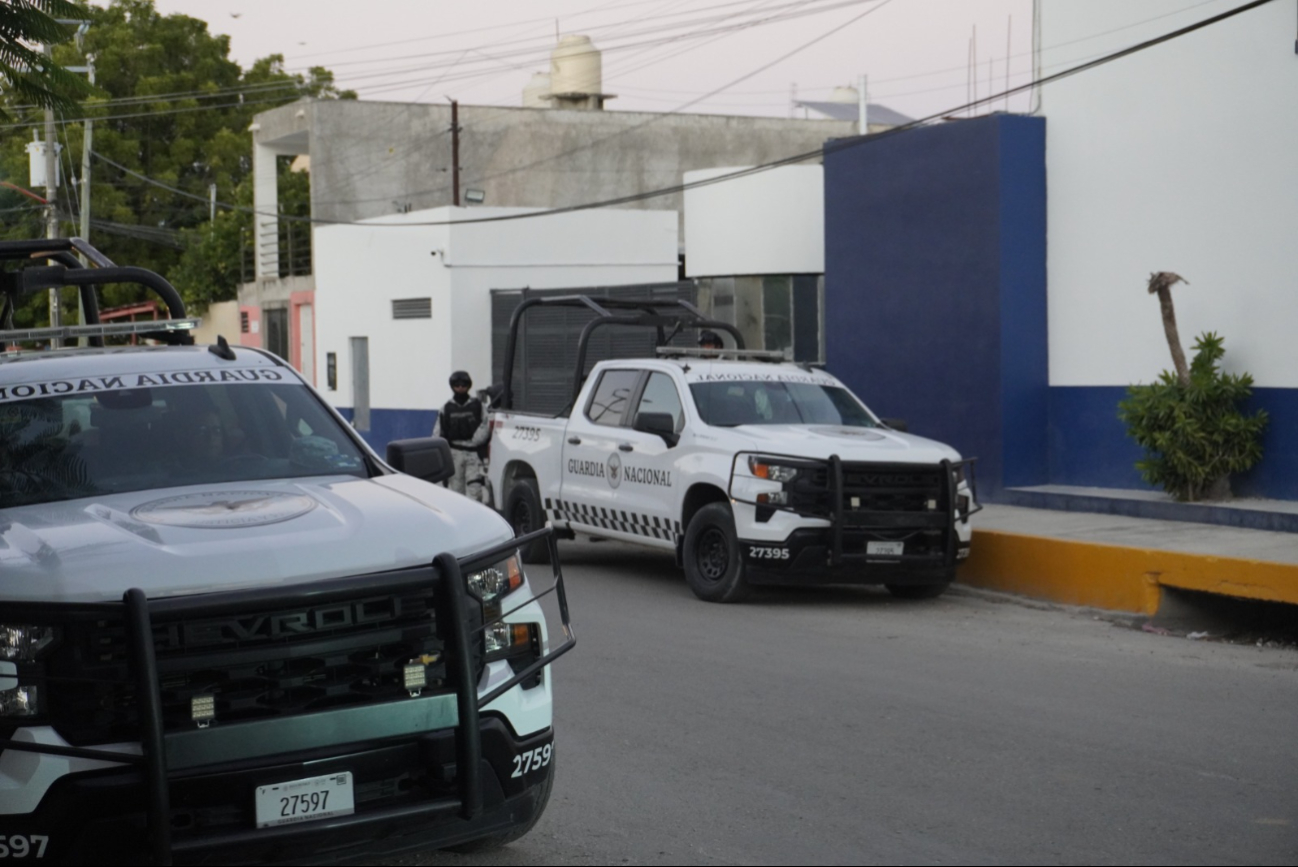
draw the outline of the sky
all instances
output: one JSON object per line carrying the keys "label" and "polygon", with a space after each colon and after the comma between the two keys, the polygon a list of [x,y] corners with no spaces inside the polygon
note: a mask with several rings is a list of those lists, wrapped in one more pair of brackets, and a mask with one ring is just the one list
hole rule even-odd
{"label": "sky", "polygon": [[[981,97],[1004,89],[1030,80],[1033,0],[496,0],[473,4],[449,0],[274,0],[155,0],[162,14],[178,12],[207,21],[211,32],[230,36],[232,57],[245,66],[269,53],[283,54],[289,72],[320,64],[333,70],[341,87],[354,88],[362,99],[407,102],[440,102],[452,97],[470,105],[518,105],[532,72],[545,71],[557,34],[587,34],[603,52],[604,91],[618,95],[606,105],[609,110],[790,116],[792,98],[823,101],[836,86],[853,84],[867,74],[870,100],[916,118],[964,104],[975,85]],[[1030,95],[1022,94],[994,107],[1016,111],[1028,110]],[[970,74],[971,51],[976,54],[977,83]],[[1083,45],[1072,56],[1085,57]]]}

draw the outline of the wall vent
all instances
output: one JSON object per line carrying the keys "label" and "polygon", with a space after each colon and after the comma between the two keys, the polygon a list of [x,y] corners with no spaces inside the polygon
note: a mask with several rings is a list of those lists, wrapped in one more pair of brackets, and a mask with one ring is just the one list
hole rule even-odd
{"label": "wall vent", "polygon": [[412,298],[408,299],[393,299],[392,304],[392,316],[394,320],[407,319],[427,319],[432,317],[432,309],[431,298]]}

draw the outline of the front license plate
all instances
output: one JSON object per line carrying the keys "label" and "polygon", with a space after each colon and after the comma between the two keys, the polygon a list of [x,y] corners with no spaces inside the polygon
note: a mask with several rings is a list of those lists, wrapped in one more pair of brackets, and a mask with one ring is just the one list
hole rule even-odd
{"label": "front license plate", "polygon": [[889,541],[868,541],[866,551],[867,555],[897,556],[902,556],[904,549],[904,543],[899,541],[895,542]]}
{"label": "front license plate", "polygon": [[354,813],[353,779],[350,771],[334,774],[257,787],[255,799],[255,814],[258,828],[272,827]]}

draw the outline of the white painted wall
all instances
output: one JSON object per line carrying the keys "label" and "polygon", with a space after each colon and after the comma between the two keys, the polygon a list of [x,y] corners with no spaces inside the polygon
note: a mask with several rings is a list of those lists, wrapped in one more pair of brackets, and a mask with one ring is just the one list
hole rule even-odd
{"label": "white painted wall", "polygon": [[[684,194],[684,229],[687,275],[692,277],[769,274],[824,273],[824,204],[823,167],[816,165],[783,167],[726,182],[689,189]],[[733,167],[685,172],[684,180],[687,184],[728,174],[740,169]]]}
{"label": "white painted wall", "polygon": [[[315,299],[317,388],[336,406],[352,407],[350,337],[369,337],[371,408],[432,408],[435,394],[427,387],[421,400],[420,389],[428,372],[446,369],[451,360],[450,276],[431,251],[446,247],[446,228],[393,225],[394,218],[380,218],[367,225],[317,227],[312,235],[316,289]],[[432,319],[392,320],[392,299],[432,297]],[[338,390],[327,391],[326,357],[329,352],[337,353]]]}
{"label": "white painted wall", "polygon": [[[1042,89],[1042,112],[1047,119],[1050,384],[1055,385],[1122,385],[1149,381],[1171,365],[1156,298],[1145,293],[1150,271],[1173,270],[1191,282],[1174,289],[1179,327],[1188,355],[1196,335],[1209,329],[1225,335],[1227,369],[1251,372],[1260,387],[1298,387],[1298,255],[1298,63],[1293,2],[1274,2],[1203,30]],[[1180,0],[1041,0],[1041,42],[1046,73],[1153,37],[1239,5],[1232,0],[1193,5]]]}
{"label": "white painted wall", "polygon": [[[467,369],[477,388],[490,384],[491,362],[490,290],[497,289],[573,287],[675,281],[677,274],[677,214],[673,211],[608,210],[571,213],[524,220],[444,226],[422,226],[413,224],[529,213],[535,208],[437,208],[376,219],[359,226],[327,226],[314,231],[318,378],[323,390],[326,352],[337,352],[339,389],[325,394],[337,406],[352,406],[350,336],[369,336],[372,408],[433,410],[446,401],[451,370]],[[392,320],[392,299],[432,297],[432,320]]]}

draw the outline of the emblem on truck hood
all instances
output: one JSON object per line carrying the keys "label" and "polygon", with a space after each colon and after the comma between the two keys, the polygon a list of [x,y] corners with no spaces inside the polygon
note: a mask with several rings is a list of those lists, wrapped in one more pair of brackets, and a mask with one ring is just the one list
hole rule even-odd
{"label": "emblem on truck hood", "polygon": [[310,496],[265,490],[241,490],[198,493],[165,498],[142,504],[131,510],[132,517],[143,522],[168,526],[208,529],[238,528],[273,524],[293,519],[314,509],[317,504]]}

